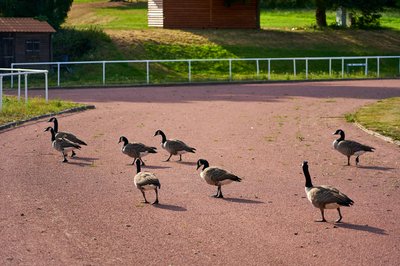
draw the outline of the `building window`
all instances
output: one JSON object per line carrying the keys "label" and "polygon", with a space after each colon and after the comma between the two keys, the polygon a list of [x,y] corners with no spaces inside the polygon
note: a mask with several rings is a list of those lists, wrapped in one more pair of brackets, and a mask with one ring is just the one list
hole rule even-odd
{"label": "building window", "polygon": [[38,40],[27,40],[25,43],[25,54],[28,56],[39,56],[40,54],[40,41]]}

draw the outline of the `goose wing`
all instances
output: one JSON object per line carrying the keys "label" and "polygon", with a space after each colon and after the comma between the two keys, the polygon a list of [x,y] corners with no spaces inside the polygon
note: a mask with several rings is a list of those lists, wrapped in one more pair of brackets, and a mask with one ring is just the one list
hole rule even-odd
{"label": "goose wing", "polygon": [[372,147],[361,144],[355,141],[347,140],[343,140],[345,141],[340,141],[337,146],[337,149],[344,154],[348,155],[352,155],[357,152],[362,151],[368,151],[372,152],[374,148]]}
{"label": "goose wing", "polygon": [[313,196],[315,200],[321,204],[325,204],[336,203],[342,206],[349,206],[351,205],[355,202],[352,200],[346,195],[342,193],[337,189],[333,187],[329,186],[321,186],[317,187],[313,187],[316,189]]}
{"label": "goose wing", "polygon": [[128,144],[124,146],[122,150],[123,152],[131,157],[138,158],[140,157],[140,149],[141,145],[139,145],[136,143],[128,143]]}
{"label": "goose wing", "polygon": [[170,139],[172,140],[167,140],[166,145],[165,145],[167,150],[172,151],[170,152],[186,151],[190,152],[194,152],[196,149],[189,146],[187,144],[180,140],[176,139]]}
{"label": "goose wing", "polygon": [[69,139],[59,138],[55,140],[55,145],[62,149],[73,148],[80,149],[81,147],[81,146],[68,140]]}
{"label": "goose wing", "polygon": [[233,174],[229,172],[224,169],[216,167],[210,167],[204,170],[207,172],[205,173],[210,179],[212,181],[216,183],[225,180],[230,179],[228,180],[236,181],[240,182],[241,180],[242,179]]}
{"label": "goose wing", "polygon": [[152,153],[156,153],[157,148],[155,147],[151,147],[146,145],[142,143],[135,143],[137,142],[133,143],[132,144],[136,150],[140,153],[147,152]]}
{"label": "goose wing", "polygon": [[153,173],[147,172],[141,172],[137,174],[136,174],[135,178],[134,178],[136,186],[141,187],[149,185],[153,185],[158,187],[159,189],[161,185],[159,181],[155,176]]}
{"label": "goose wing", "polygon": [[78,138],[73,134],[68,132],[59,132],[54,136],[57,138],[63,138],[68,140],[74,143],[76,143],[82,145],[87,145],[86,143]]}

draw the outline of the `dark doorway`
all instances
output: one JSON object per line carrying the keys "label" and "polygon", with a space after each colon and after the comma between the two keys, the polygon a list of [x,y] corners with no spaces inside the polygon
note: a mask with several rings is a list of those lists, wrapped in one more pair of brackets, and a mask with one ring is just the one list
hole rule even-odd
{"label": "dark doorway", "polygon": [[14,62],[14,53],[15,55],[14,46],[14,37],[12,36],[6,36],[2,35],[4,36],[0,36],[0,67],[4,67],[8,68],[10,67],[12,62]]}

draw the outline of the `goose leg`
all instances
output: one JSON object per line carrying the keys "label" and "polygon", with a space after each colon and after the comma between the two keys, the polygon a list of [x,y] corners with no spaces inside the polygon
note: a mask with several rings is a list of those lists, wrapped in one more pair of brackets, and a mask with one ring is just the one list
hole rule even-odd
{"label": "goose leg", "polygon": [[219,194],[219,187],[217,188],[217,192],[214,196],[213,194],[212,197],[217,198],[218,198]]}
{"label": "goose leg", "polygon": [[155,191],[156,195],[156,200],[151,204],[155,205],[153,204],[158,204],[159,203],[158,196],[158,190],[156,187]]}
{"label": "goose leg", "polygon": [[134,165],[137,158],[134,158],[134,159],[131,165]]}
{"label": "goose leg", "polygon": [[169,161],[172,156],[172,154],[170,154],[170,155],[166,161],[165,162]]}
{"label": "goose leg", "polygon": [[65,153],[63,152],[62,151],[63,159],[62,163],[63,161],[63,163],[68,162],[67,158],[65,157],[67,157]]}
{"label": "goose leg", "polygon": [[356,165],[358,165],[359,161],[359,156],[357,156],[356,159]]}
{"label": "goose leg", "polygon": [[322,207],[320,210],[321,212],[322,220],[318,220],[315,222],[326,222],[324,215],[324,210]]}
{"label": "goose leg", "polygon": [[146,166],[145,165],[144,161],[140,158],[139,159],[142,164],[142,166]]}
{"label": "goose leg", "polygon": [[182,155],[181,154],[179,155],[180,157],[179,161],[182,161]]}
{"label": "goose leg", "polygon": [[219,194],[217,192],[217,198],[223,198],[222,189],[221,191],[221,186],[218,186],[218,190]]}
{"label": "goose leg", "polygon": [[144,203],[149,203],[146,198],[145,193],[143,190],[141,190],[144,200],[143,204]]}
{"label": "goose leg", "polygon": [[337,223],[340,223],[342,219],[342,217],[341,213],[340,208],[337,208],[338,213],[339,215],[339,219],[336,220]]}
{"label": "goose leg", "polygon": [[73,158],[73,157],[77,155],[76,154],[72,149],[72,153],[70,157]]}
{"label": "goose leg", "polygon": [[348,156],[348,164],[346,165],[350,166],[350,156]]}

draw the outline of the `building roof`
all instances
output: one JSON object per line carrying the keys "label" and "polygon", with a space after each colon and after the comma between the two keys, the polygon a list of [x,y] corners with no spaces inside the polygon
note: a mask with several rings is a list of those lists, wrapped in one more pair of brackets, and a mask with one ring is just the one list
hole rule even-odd
{"label": "building roof", "polygon": [[49,25],[46,21],[40,21],[36,19],[32,18],[25,18],[5,17],[0,17],[0,32],[23,32],[50,33],[56,32],[53,27]]}

